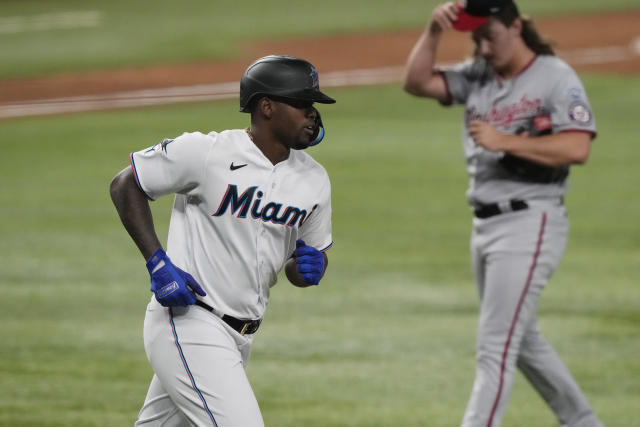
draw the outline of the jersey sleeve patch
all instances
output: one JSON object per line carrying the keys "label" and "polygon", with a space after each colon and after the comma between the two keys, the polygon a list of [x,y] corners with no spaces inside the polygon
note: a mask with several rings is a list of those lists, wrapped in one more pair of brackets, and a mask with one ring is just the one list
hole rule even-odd
{"label": "jersey sleeve patch", "polygon": [[568,111],[568,115],[571,122],[583,126],[587,126],[591,124],[593,120],[593,115],[588,105],[584,101],[580,100],[575,100],[569,104]]}
{"label": "jersey sleeve patch", "polygon": [[162,152],[167,155],[167,147],[170,143],[174,141],[174,139],[170,139],[166,138],[160,142],[154,145],[145,151],[145,153],[153,151]]}

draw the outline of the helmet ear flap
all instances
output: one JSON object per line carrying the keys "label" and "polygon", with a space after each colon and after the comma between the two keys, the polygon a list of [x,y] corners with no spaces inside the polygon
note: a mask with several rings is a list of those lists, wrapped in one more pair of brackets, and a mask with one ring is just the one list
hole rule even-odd
{"label": "helmet ear flap", "polygon": [[320,113],[315,107],[311,107],[316,111],[316,123],[317,125],[316,130],[313,136],[313,140],[309,145],[309,146],[313,146],[317,145],[323,140],[325,133]]}

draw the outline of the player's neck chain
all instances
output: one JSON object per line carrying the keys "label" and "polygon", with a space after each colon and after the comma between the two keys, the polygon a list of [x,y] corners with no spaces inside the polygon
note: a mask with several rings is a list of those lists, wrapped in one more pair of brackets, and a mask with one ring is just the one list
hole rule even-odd
{"label": "player's neck chain", "polygon": [[251,141],[254,141],[253,135],[250,128],[251,127],[247,127],[245,130],[246,134],[247,134]]}

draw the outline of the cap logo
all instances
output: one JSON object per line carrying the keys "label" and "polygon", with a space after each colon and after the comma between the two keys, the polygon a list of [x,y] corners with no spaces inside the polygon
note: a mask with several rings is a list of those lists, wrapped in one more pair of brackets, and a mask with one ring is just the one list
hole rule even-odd
{"label": "cap logo", "polygon": [[317,71],[314,67],[311,67],[310,72],[310,76],[312,81],[312,85],[314,89],[318,89],[319,87],[319,79]]}

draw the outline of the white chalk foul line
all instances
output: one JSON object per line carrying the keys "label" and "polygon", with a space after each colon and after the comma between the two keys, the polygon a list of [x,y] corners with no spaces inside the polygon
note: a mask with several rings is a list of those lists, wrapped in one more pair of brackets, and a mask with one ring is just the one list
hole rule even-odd
{"label": "white chalk foul line", "polygon": [[[56,98],[41,100],[17,102],[10,104],[0,105],[0,119],[101,110],[163,105],[188,102],[219,100],[237,98],[239,91],[239,81],[222,83],[119,92],[109,94]],[[404,70],[403,66],[330,72],[321,74],[320,78],[323,87],[355,86],[394,83],[401,81]],[[580,65],[621,61],[640,55],[640,37],[636,37],[629,46],[615,46],[572,50],[558,53],[558,55],[573,65]],[[439,64],[445,66],[450,64]]]}
{"label": "white chalk foul line", "polygon": [[626,60],[638,54],[633,48],[632,43],[628,46],[614,46],[594,48],[587,48],[568,51],[559,51],[557,55],[569,63],[573,65],[582,65],[606,63]]}
{"label": "white chalk foul line", "polygon": [[635,54],[640,56],[640,36],[638,36],[632,41],[631,46],[632,50],[636,53]]}
{"label": "white chalk foul line", "polygon": [[[39,100],[17,102],[12,104],[0,105],[0,118],[8,118],[113,109],[172,104],[177,103],[229,99],[238,97],[239,91],[239,81],[213,84],[184,86],[165,88],[119,92],[110,94],[55,98]],[[385,68],[368,69],[344,71],[322,74],[320,78],[324,87],[352,86],[389,83],[400,81],[404,67],[391,67]]]}
{"label": "white chalk foul line", "polygon": [[0,107],[0,118],[53,114],[100,110],[105,109],[113,109],[160,105],[184,102],[225,99],[233,97],[238,93],[238,83],[221,83],[219,84],[186,86],[122,92],[100,95],[54,98],[42,100],[19,102]]}

